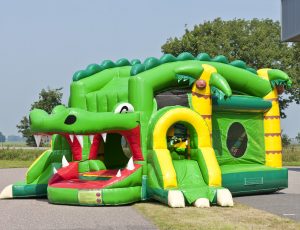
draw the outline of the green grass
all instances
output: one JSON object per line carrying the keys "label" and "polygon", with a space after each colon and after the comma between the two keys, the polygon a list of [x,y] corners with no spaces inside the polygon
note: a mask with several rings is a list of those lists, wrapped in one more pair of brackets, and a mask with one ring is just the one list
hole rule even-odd
{"label": "green grass", "polygon": [[32,161],[36,159],[37,157],[41,155],[41,153],[45,151],[44,149],[16,149],[8,147],[7,148],[1,149],[0,150],[0,160],[11,160],[28,161]]}
{"label": "green grass", "polygon": [[0,149],[0,168],[25,168],[30,166],[33,161],[39,157],[44,150],[42,149],[16,149],[9,147],[7,147],[3,149]]}
{"label": "green grass", "polygon": [[292,162],[283,162],[283,166],[300,166],[300,162],[296,161]]}
{"label": "green grass", "polygon": [[27,147],[26,142],[5,142],[1,143],[0,147],[3,147],[1,146],[6,147]]}
{"label": "green grass", "polygon": [[285,147],[283,149],[283,161],[284,165],[293,166],[299,166],[300,164],[300,145],[289,145],[291,146]]}
{"label": "green grass", "polygon": [[261,210],[255,209],[239,203],[235,203],[235,206],[228,208],[213,206],[209,208],[197,208],[193,207],[177,208],[171,208],[159,203],[148,202],[150,203],[137,203],[132,206],[143,214],[146,218],[153,222],[159,229],[173,229],[171,230],[187,229],[191,230],[202,229],[283,229],[287,230],[292,229],[300,229],[300,224],[292,220],[275,215]]}
{"label": "green grass", "polygon": [[31,165],[33,161],[28,161],[12,160],[0,160],[0,168],[27,168]]}

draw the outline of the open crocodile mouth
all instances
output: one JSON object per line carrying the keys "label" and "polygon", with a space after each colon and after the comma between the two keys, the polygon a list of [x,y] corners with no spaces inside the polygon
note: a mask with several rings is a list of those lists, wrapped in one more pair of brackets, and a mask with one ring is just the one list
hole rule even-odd
{"label": "open crocodile mouth", "polygon": [[[92,133],[86,134],[78,134],[58,133],[66,138],[71,150],[73,158],[73,162],[68,162],[64,155],[62,159],[62,168],[58,169],[54,169],[54,175],[49,182],[49,185],[53,187],[90,189],[95,188],[104,188],[128,177],[138,170],[142,166],[133,162],[143,160],[140,145],[140,128],[139,126],[130,130],[111,130],[107,132]],[[105,161],[105,154],[98,150],[107,144],[110,146],[119,144],[109,140],[111,136],[118,137],[124,137],[132,154],[128,161],[122,163],[124,164],[117,168],[113,166],[106,166],[106,169],[103,169],[95,171],[90,171],[79,173],[79,164],[87,160],[99,160],[99,153]],[[40,135],[52,135],[55,133],[46,133],[35,136],[36,140],[40,139]],[[115,154],[110,152],[106,154]],[[87,156],[83,159],[83,155]]]}
{"label": "open crocodile mouth", "polygon": [[[105,188],[125,179],[128,178],[135,173],[141,168],[141,165],[132,163],[129,163],[130,167],[123,168],[118,170],[114,169],[101,170],[93,172],[82,173],[78,173],[78,162],[71,162],[68,167],[64,167],[58,170],[50,180],[49,182],[49,186],[59,188],[63,188],[86,189],[100,189]],[[85,177],[91,177],[88,179]]]}

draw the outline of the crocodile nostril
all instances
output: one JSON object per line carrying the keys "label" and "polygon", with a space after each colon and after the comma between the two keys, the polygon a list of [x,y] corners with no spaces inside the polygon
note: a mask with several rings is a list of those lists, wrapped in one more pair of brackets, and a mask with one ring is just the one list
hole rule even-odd
{"label": "crocodile nostril", "polygon": [[76,116],[74,115],[68,115],[65,120],[64,123],[68,125],[74,124],[76,121]]}

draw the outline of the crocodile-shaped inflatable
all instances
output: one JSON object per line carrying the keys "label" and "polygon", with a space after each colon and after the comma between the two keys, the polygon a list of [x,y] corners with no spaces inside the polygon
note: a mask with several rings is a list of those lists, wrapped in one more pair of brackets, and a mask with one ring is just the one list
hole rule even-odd
{"label": "crocodile-shaped inflatable", "polygon": [[[252,108],[266,113],[271,111],[272,122],[279,121],[277,93],[276,87],[290,85],[291,81],[285,73],[279,70],[265,69],[257,71],[247,66],[243,61],[237,60],[230,63],[224,56],[211,57],[204,52],[195,57],[189,53],[183,53],[176,57],[167,54],[158,59],[152,57],[147,59],[142,63],[138,60],[129,61],[125,58],[115,62],[107,60],[100,65],[94,64],[74,74],[68,108],[61,105],[54,108],[51,114],[35,108],[30,114],[31,130],[37,135],[35,140],[40,141],[40,135],[52,135],[51,149],[44,152],[28,169],[25,180],[6,187],[0,194],[0,198],[37,197],[47,196],[50,203],[96,206],[125,204],[148,199],[156,199],[172,207],[184,207],[187,203],[199,207],[207,207],[214,203],[224,206],[233,206],[232,193],[222,184],[222,172],[212,144],[214,131],[212,125],[213,107],[228,109],[234,112]],[[162,92],[177,88],[189,89],[188,95],[189,106],[185,107],[176,104],[162,108],[158,108],[155,96]],[[166,136],[171,134],[176,123],[184,125],[189,132],[182,146],[186,151],[186,156],[177,158],[171,155]],[[264,166],[281,168],[281,150],[275,150],[266,157]],[[266,140],[269,136],[265,134],[265,150],[279,140]],[[285,187],[278,185],[273,191]],[[273,137],[278,137],[278,130],[274,133]],[[123,148],[126,141],[129,149]],[[265,133],[268,128],[265,123]]]}

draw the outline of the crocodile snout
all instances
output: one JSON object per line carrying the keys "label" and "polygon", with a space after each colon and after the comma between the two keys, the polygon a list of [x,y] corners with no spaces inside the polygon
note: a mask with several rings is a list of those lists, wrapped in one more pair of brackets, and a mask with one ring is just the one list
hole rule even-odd
{"label": "crocodile snout", "polygon": [[35,109],[30,112],[29,118],[31,129],[33,129],[33,130],[37,127],[41,126],[43,123],[46,117],[47,118],[49,116],[48,113],[43,110],[39,109]]}

